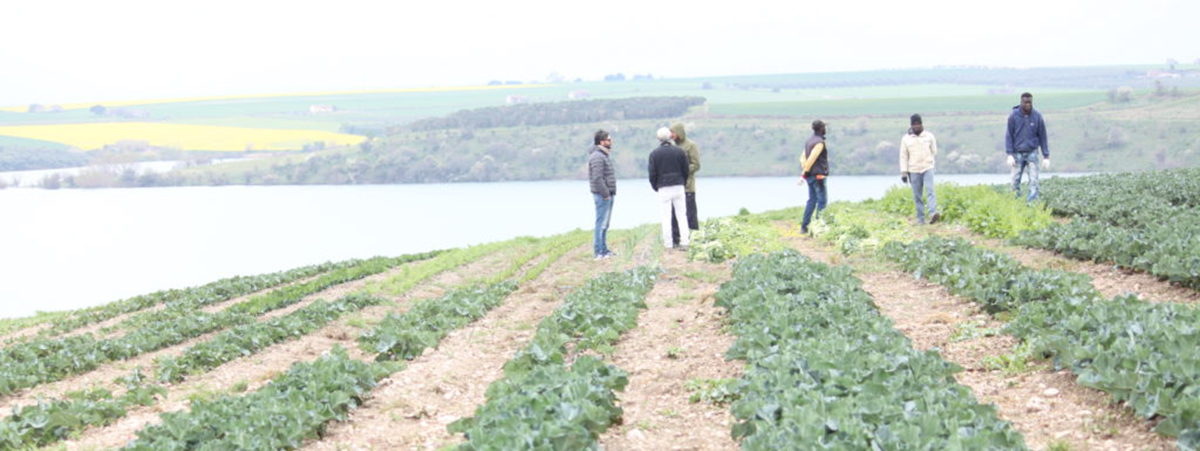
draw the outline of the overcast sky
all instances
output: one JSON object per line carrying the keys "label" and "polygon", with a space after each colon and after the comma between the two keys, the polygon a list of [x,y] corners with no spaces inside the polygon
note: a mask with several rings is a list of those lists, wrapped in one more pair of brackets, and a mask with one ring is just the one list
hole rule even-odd
{"label": "overcast sky", "polygon": [[691,1],[422,1],[94,0],[11,0],[0,11],[0,105],[128,100],[186,96],[329,91],[485,84],[490,80],[544,80],[552,73],[592,80],[614,73],[680,77],[927,67],[939,65],[1040,66],[1164,63],[1168,57],[1188,64],[1200,57],[1200,2],[1193,0],[938,1],[924,2],[835,0],[825,2],[777,0]]}

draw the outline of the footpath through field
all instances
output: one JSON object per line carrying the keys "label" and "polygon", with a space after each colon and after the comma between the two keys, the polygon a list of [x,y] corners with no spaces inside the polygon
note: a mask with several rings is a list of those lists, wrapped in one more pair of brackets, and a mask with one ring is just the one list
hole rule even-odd
{"label": "footpath through field", "polygon": [[[917,349],[936,349],[947,360],[965,368],[955,376],[959,383],[971,388],[977,399],[997,406],[1002,418],[1011,422],[1033,449],[1045,449],[1057,443],[1065,443],[1078,450],[1174,450],[1174,441],[1152,432],[1152,425],[1136,418],[1130,410],[1109,402],[1108,394],[1078,385],[1068,371],[1055,371],[1047,365],[1013,369],[1015,359],[1023,361],[1016,338],[998,332],[1003,325],[980,310],[977,304],[954,296],[941,287],[895,269],[893,265],[863,257],[846,258],[816,240],[798,235],[794,222],[781,222],[779,226],[784,234],[787,245],[816,260],[829,264],[851,264],[881,312],[894,321],[896,328],[910,338]],[[990,362],[1009,363],[1008,368]]]}
{"label": "footpath through field", "polygon": [[729,265],[689,261],[683,253],[668,251],[662,257],[663,273],[645,301],[649,307],[639,315],[637,327],[627,332],[608,361],[629,373],[629,384],[619,396],[624,413],[623,426],[610,428],[600,439],[600,448],[611,451],[634,450],[674,450],[719,451],[739,449],[730,434],[734,420],[727,405],[690,401],[691,394],[711,382],[741,377],[743,362],[726,361],[725,353],[735,339],[723,330],[727,315],[714,304],[714,295],[720,284],[731,278]]}

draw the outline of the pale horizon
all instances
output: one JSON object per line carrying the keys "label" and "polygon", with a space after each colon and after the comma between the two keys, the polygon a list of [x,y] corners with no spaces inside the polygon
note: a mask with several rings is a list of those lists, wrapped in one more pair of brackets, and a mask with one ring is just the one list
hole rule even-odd
{"label": "pale horizon", "polygon": [[410,5],[364,0],[328,4],[269,1],[248,3],[225,0],[191,4],[122,0],[111,2],[24,2],[12,5],[0,24],[0,40],[19,44],[0,46],[0,106],[308,92],[345,92],[432,87],[483,85],[492,80],[545,81],[554,73],[568,80],[598,80],[609,74],[644,74],[673,79],[746,75],[899,70],[953,66],[1044,67],[1164,64],[1169,57],[1188,65],[1200,58],[1190,20],[1200,15],[1200,5],[1178,0],[1150,0],[1133,7],[1114,1],[1013,2],[982,5],[965,2],[940,1],[915,4],[862,1],[815,5],[752,1],[726,6],[670,2],[650,4],[621,0],[590,8],[541,0],[506,4],[461,1]]}

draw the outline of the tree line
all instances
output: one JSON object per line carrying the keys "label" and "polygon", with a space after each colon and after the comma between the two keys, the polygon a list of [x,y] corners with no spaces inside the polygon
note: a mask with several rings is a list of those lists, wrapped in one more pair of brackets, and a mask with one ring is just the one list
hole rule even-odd
{"label": "tree line", "polygon": [[669,118],[682,116],[689,108],[704,104],[704,97],[636,97],[634,98],[581,100],[547,103],[520,104],[464,110],[442,117],[421,120],[389,130],[389,134],[411,131],[427,131],[457,129],[470,130],[503,127],[536,126],[588,123],[607,121]]}

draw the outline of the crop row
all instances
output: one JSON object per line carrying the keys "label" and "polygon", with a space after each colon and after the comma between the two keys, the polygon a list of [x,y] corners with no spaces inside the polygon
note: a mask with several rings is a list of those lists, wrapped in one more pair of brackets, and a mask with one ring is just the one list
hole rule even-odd
{"label": "crop row", "polygon": [[409,310],[401,314],[389,314],[374,328],[366,332],[359,338],[360,346],[365,351],[378,353],[377,360],[410,360],[420,355],[427,348],[433,347],[452,331],[482,317],[493,308],[501,304],[508,295],[518,287],[516,282],[504,281],[489,285],[482,284],[453,290],[439,298],[426,299],[415,303]]}
{"label": "crop row", "polygon": [[40,400],[37,404],[15,409],[12,415],[0,421],[0,450],[26,449],[44,446],[68,438],[82,428],[94,425],[107,425],[124,416],[129,408],[136,405],[150,405],[156,402],[156,397],[165,394],[165,388],[151,384],[145,384],[140,372],[136,372],[122,379],[126,389],[125,393],[118,397],[108,390],[97,388],[72,393],[62,400]]}
{"label": "crop row", "polygon": [[729,311],[736,340],[726,358],[746,360],[746,370],[736,389],[740,399],[731,406],[738,421],[733,431],[743,450],[796,449],[797,444],[824,449],[896,449],[1027,450],[1020,435],[997,417],[994,406],[979,404],[968,389],[956,383],[953,375],[962,368],[943,360],[936,351],[917,351],[886,317],[880,314],[848,267],[832,267],[811,261],[791,250],[773,254],[748,256],[736,262],[733,279],[721,286],[716,303]]}
{"label": "crop row", "polygon": [[[454,290],[439,298],[418,301],[405,313],[387,315],[377,326],[366,332],[358,339],[362,350],[379,354],[376,360],[410,360],[418,356],[426,349],[435,345],[450,332],[484,316],[489,311],[502,303],[504,299],[522,283],[535,278],[567,252],[581,244],[588,235],[581,233],[572,233],[545,239],[523,239],[530,248],[525,252],[510,260],[506,269],[471,286]],[[510,280],[529,262],[541,255],[546,256],[516,280]]]}
{"label": "crop row", "polygon": [[98,340],[90,334],[52,339],[37,339],[0,349],[0,394],[7,394],[19,389],[59,380],[65,377],[89,371],[107,362],[122,360],[183,342],[189,339],[211,332],[254,322],[257,315],[299,302],[306,296],[332,286],[376,274],[403,263],[428,258],[430,254],[417,254],[396,258],[377,258],[361,262],[357,265],[326,273],[314,280],[302,284],[284,287],[249,299],[217,313],[197,311],[147,324],[119,338]]}
{"label": "crop row", "polygon": [[[301,337],[350,312],[356,311],[368,306],[380,304],[386,301],[357,292],[332,302],[318,300],[312,304],[283,317],[247,324],[222,333],[211,339],[189,348],[179,357],[166,357],[156,360],[157,378],[163,382],[175,382],[187,375],[202,373],[229,361],[251,355],[276,343]],[[494,295],[495,290],[484,292],[477,290],[461,289],[438,299],[422,301],[431,305],[446,306],[452,305],[461,306],[452,302],[482,304],[498,302],[494,299],[482,300],[476,298]],[[107,424],[113,417],[88,416],[72,422],[70,428],[61,428],[58,438],[89,427]],[[89,408],[86,402],[76,399],[52,401],[61,410],[69,411]],[[419,263],[436,265],[438,259],[459,258],[453,255],[444,254],[431,260]],[[420,277],[432,277],[429,272],[417,271]],[[414,316],[425,311],[417,308],[408,315]],[[119,417],[124,415],[124,410],[112,412]],[[424,342],[429,346],[437,345],[435,340]],[[152,386],[161,391],[162,386]],[[135,372],[134,376],[140,377],[140,373]],[[434,321],[424,321],[424,325]]]}
{"label": "crop row", "polygon": [[1200,290],[1200,210],[1190,210],[1156,223],[1137,228],[1117,227],[1088,219],[1076,219],[1067,224],[1056,224],[1043,230],[1016,238],[1013,243],[1057,252],[1072,258],[1112,263],[1121,267],[1143,271],[1164,279]]}
{"label": "crop row", "polygon": [[581,245],[591,238],[591,234],[578,231],[541,239],[528,238],[531,242],[530,248],[524,253],[515,258],[510,259],[508,267],[503,271],[484,280],[485,283],[494,284],[514,277],[527,264],[540,256],[545,256],[542,260],[523,272],[520,278],[516,282],[523,283],[534,279],[542,274],[548,267],[556,262],[569,251]]}
{"label": "crop row", "polygon": [[163,382],[177,382],[187,375],[203,373],[235,359],[254,354],[263,349],[281,342],[298,338],[313,332],[345,314],[385,302],[381,299],[360,294],[353,294],[331,302],[320,300],[285,316],[239,326],[221,333],[211,339],[190,347],[177,357],[165,356],[156,360],[156,378]]}
{"label": "crop row", "polygon": [[569,363],[571,348],[577,352],[589,349],[609,351],[622,333],[635,327],[638,314],[645,307],[644,296],[654,284],[658,269],[643,267],[624,272],[603,274],[590,280],[582,287],[566,296],[561,306],[540,323],[530,344],[516,353],[504,366],[504,378],[488,386],[486,403],[478,408],[473,416],[451,423],[448,428],[451,433],[464,433],[468,441],[457,448],[462,451],[530,449],[571,451],[596,450],[598,435],[620,420],[624,411],[617,404],[615,391],[623,389],[629,381],[626,373],[594,356],[578,356]]}
{"label": "crop row", "polygon": [[377,295],[398,296],[406,292],[417,284],[438,274],[470,264],[490,255],[500,252],[506,252],[527,243],[528,238],[523,237],[501,242],[496,242],[445,251],[439,258],[421,264],[403,268],[399,273],[384,280],[369,282],[365,289],[368,294]]}
{"label": "crop row", "polygon": [[[403,367],[386,361],[391,354],[384,352],[378,356],[379,363],[368,364],[348,359],[340,348],[336,348],[332,356],[326,356],[311,366],[297,363],[287,375],[277,379],[260,391],[241,397],[224,397],[213,402],[194,405],[191,412],[164,415],[164,424],[139,431],[139,440],[126,449],[185,450],[197,449],[214,450],[258,450],[297,449],[304,440],[321,436],[328,420],[346,420],[346,413],[362,402],[376,381]],[[435,346],[449,331],[469,323],[497,304],[517,286],[515,282],[503,281],[490,285],[475,285],[454,290],[439,298],[421,301],[403,315],[391,316],[369,335],[377,337],[392,333],[398,345],[414,350],[409,357],[418,355],[427,347]],[[435,274],[445,260],[463,262],[466,258],[479,258],[487,253],[458,254],[446,253],[433,261],[425,262],[429,269],[411,271],[408,276],[423,280]],[[564,244],[557,239],[544,242],[541,249],[555,251]],[[371,303],[370,298],[354,295],[337,301]],[[413,282],[394,280],[395,286],[412,286]],[[517,258],[527,261],[535,257],[534,251]],[[502,248],[491,245],[490,251]],[[403,323],[411,327],[397,327]]]}
{"label": "crop row", "polygon": [[[0,425],[0,450],[21,448],[28,445],[44,446],[66,438],[86,428],[106,425],[126,414],[127,409],[136,405],[148,406],[157,402],[155,395],[165,394],[165,386],[145,383],[139,368],[130,375],[119,379],[128,389],[121,397],[113,397],[111,392],[100,388],[77,394],[69,394],[65,399],[39,400],[38,404],[24,408]],[[344,314],[383,301],[360,294],[353,294],[330,303],[322,300],[286,316],[259,323],[251,323],[223,333],[213,339],[194,346],[177,358],[167,357],[157,361],[157,378],[163,382],[179,381],[184,375],[200,373],[236,358],[244,357],[273,344],[305,335]]]}
{"label": "crop row", "polygon": [[1056,270],[1035,270],[1021,265],[1009,257],[977,248],[962,240],[948,240],[935,237],[905,245],[889,243],[884,252],[906,269],[947,287],[951,292],[983,304],[988,311],[1012,311],[1016,314],[1006,330],[1030,343],[1036,351],[1053,356],[1056,367],[1068,368],[1077,376],[1080,384],[1104,391],[1131,407],[1143,419],[1162,418],[1155,429],[1163,435],[1178,437],[1181,449],[1195,449],[1200,442],[1200,327],[1200,310],[1188,305],[1169,303],[1147,303],[1131,295],[1105,300],[1085,276]]}
{"label": "crop row", "polygon": [[1071,223],[1054,225],[1039,231],[1019,236],[1015,241],[1019,244],[1055,251],[1073,258],[1114,263],[1121,267],[1139,270],[1194,288],[1200,288],[1200,225],[1200,168],[1136,173],[1104,174],[1074,178],[1057,178],[1046,181],[1043,186],[1045,204],[1056,214],[1071,217]]}
{"label": "crop row", "polygon": [[[357,264],[356,259],[338,264],[328,263],[255,276],[237,276],[220,280],[196,287],[166,290],[156,292],[81,310],[41,332],[41,336],[56,336],[84,326],[100,322],[120,315],[147,309],[160,304],[165,304],[167,310],[175,306],[192,309],[231,299],[236,297],[310,277],[327,271]],[[154,322],[152,318],[147,318],[142,324]]]}
{"label": "crop row", "polygon": [[346,420],[349,412],[361,404],[379,379],[390,373],[395,367],[365,363],[350,358],[344,349],[338,346],[312,363],[299,363],[258,391],[242,396],[225,395],[210,401],[200,400],[193,403],[188,411],[162,414],[162,423],[137,431],[137,439],[123,449],[134,451],[178,451],[202,449],[208,451],[237,451],[298,449],[305,440],[321,437],[329,420]]}
{"label": "crop row", "polygon": [[1192,168],[1132,173],[1102,174],[1071,178],[1057,177],[1042,181],[1041,196],[1045,203],[1055,214],[1075,218],[1084,218],[1118,227],[1135,228],[1159,223],[1172,217],[1178,212],[1200,208],[1200,169]]}

